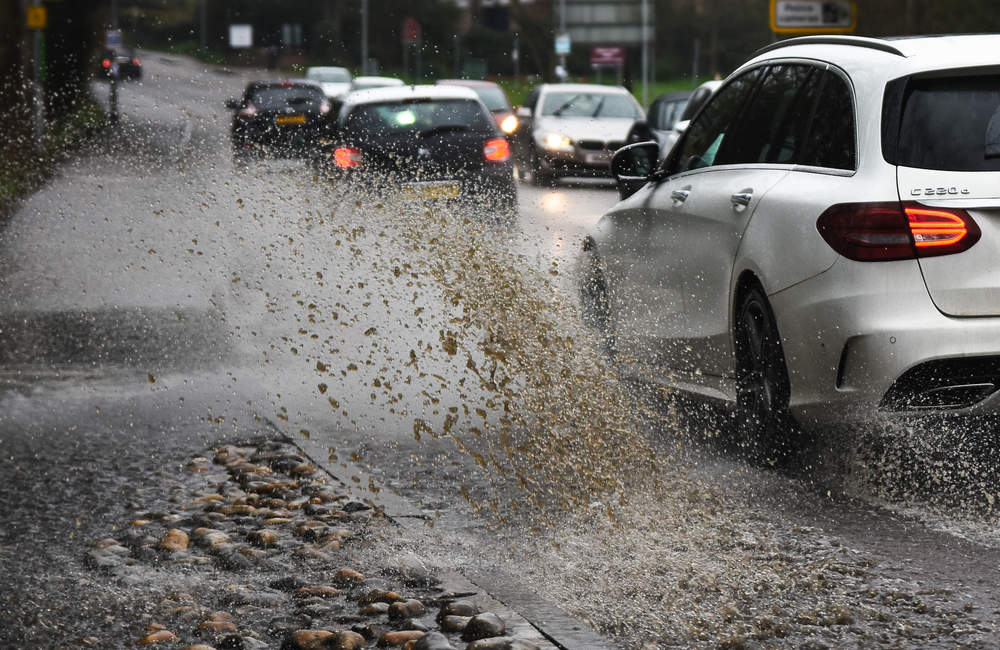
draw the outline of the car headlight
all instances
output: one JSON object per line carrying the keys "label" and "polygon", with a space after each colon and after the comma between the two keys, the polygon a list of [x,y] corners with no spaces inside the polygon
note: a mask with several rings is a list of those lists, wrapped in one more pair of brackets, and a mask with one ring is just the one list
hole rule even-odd
{"label": "car headlight", "polygon": [[546,135],[545,142],[546,149],[554,151],[572,151],[573,149],[572,140],[564,135],[556,133],[550,133]]}
{"label": "car headlight", "polygon": [[518,125],[518,121],[516,117],[512,114],[505,117],[505,118],[500,124],[501,129],[507,134],[511,134],[517,129]]}

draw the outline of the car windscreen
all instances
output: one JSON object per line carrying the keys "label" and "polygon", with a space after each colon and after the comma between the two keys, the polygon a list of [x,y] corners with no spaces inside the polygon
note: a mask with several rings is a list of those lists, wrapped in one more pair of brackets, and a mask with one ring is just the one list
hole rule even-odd
{"label": "car windscreen", "polygon": [[1000,171],[1000,75],[973,76],[923,79],[910,79],[905,92],[898,130],[898,144],[895,163],[901,166],[937,170],[962,171]]}
{"label": "car windscreen", "polygon": [[641,119],[643,116],[636,104],[631,101],[629,97],[619,94],[587,92],[559,91],[549,93],[545,96],[541,112],[542,116],[605,118],[618,118]]}
{"label": "car windscreen", "polygon": [[390,102],[358,105],[345,117],[344,128],[352,134],[372,134],[382,136],[409,134],[427,134],[439,130],[474,131],[491,131],[495,126],[478,101],[470,100],[444,100],[422,99],[403,102]]}
{"label": "car windscreen", "polygon": [[351,78],[349,74],[346,70],[328,69],[330,70],[310,70],[307,74],[308,79],[320,82],[331,83],[343,83],[350,82]]}
{"label": "car windscreen", "polygon": [[325,97],[321,89],[303,85],[257,87],[250,93],[250,101],[260,111],[277,111],[290,107],[297,110],[318,110]]}
{"label": "car windscreen", "polygon": [[510,110],[509,104],[503,92],[498,88],[490,86],[478,86],[473,88],[479,97],[490,111],[499,111]]}

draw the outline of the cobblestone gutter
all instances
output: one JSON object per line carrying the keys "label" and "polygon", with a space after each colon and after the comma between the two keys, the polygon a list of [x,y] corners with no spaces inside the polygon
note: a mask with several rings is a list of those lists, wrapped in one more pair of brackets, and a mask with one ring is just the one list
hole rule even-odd
{"label": "cobblestone gutter", "polygon": [[[149,590],[148,620],[137,623],[135,639],[115,646],[154,646],[230,650],[396,647],[412,650],[506,650],[597,649],[613,647],[582,624],[498,575],[465,576],[457,572],[433,573],[402,543],[410,526],[424,526],[424,521],[408,503],[390,494],[373,502],[350,484],[361,478],[351,467],[348,481],[338,479],[313,459],[319,449],[305,449],[286,441],[260,440],[243,444],[222,446],[203,457],[192,457],[170,488],[170,508],[142,513],[122,525],[119,534],[89,542],[87,563],[117,580],[128,590],[143,585],[160,585]],[[91,637],[78,640],[84,645],[109,647],[106,639]]]}

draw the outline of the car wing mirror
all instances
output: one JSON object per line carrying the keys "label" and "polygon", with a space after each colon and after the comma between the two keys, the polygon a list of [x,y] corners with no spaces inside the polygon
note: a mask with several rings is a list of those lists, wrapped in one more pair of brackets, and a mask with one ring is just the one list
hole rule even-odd
{"label": "car wing mirror", "polygon": [[532,116],[532,112],[531,108],[525,106],[521,106],[516,109],[515,114],[519,119],[530,119]]}
{"label": "car wing mirror", "polygon": [[618,185],[620,198],[625,199],[633,195],[649,181],[655,172],[659,153],[658,143],[649,141],[631,144],[617,150],[612,158],[611,165],[612,173]]}

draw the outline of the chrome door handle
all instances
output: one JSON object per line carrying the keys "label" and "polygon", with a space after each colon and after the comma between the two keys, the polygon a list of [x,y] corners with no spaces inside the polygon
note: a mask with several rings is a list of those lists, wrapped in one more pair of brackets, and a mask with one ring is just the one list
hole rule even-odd
{"label": "chrome door handle", "polygon": [[684,189],[680,189],[678,190],[673,190],[671,193],[671,198],[675,201],[680,202],[684,202],[688,197],[690,193],[690,190]]}
{"label": "chrome door handle", "polygon": [[731,196],[731,201],[734,206],[745,207],[749,205],[752,199],[753,194],[753,189],[746,189],[732,195]]}

